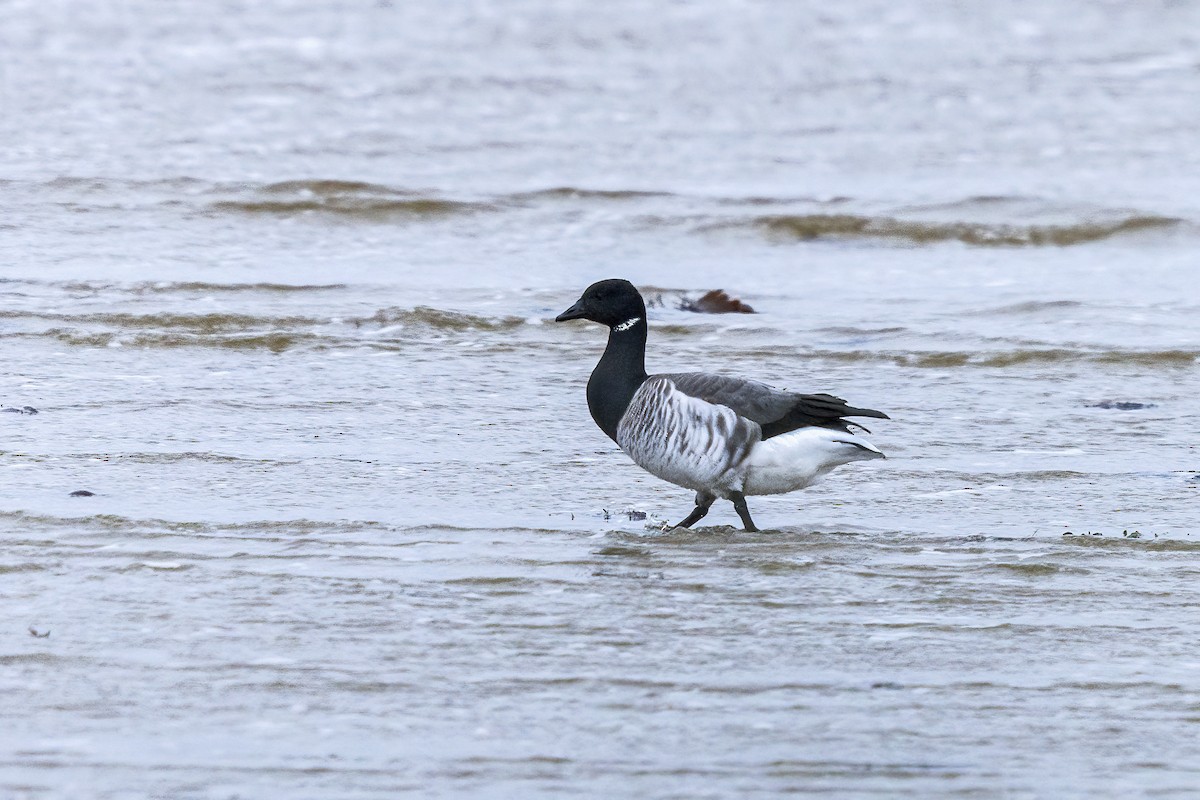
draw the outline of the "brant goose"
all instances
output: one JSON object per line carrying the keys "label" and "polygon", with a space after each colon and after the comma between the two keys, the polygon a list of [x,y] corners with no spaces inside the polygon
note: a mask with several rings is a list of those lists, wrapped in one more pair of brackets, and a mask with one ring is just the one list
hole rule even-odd
{"label": "brant goose", "polygon": [[635,463],[659,478],[696,491],[694,510],[678,526],[689,527],[704,517],[717,498],[731,500],[747,532],[757,531],[746,504],[746,495],[778,494],[803,489],[836,467],[857,460],[885,458],[872,443],[850,432],[849,416],[889,419],[882,411],[849,407],[842,399],[826,394],[801,394],[779,390],[758,382],[704,373],[647,374],[644,366],[647,330],[645,303],[636,288],[627,280],[611,279],[595,283],[555,321],[586,319],[609,327],[608,344],[587,385],[588,408],[595,422]]}

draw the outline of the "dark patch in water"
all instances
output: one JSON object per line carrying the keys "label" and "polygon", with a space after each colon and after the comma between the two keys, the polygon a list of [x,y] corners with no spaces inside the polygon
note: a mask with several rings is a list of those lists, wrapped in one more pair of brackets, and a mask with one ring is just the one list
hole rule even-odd
{"label": "dark patch in water", "polygon": [[75,490],[68,495],[71,497],[90,497],[95,496],[95,493],[87,490]]}
{"label": "dark patch in water", "polygon": [[755,313],[754,309],[739,299],[732,297],[723,290],[715,289],[707,292],[698,299],[683,298],[679,306],[680,310],[698,313],[716,314],[735,313]]}
{"label": "dark patch in water", "polygon": [[1120,410],[1125,411],[1155,408],[1157,404],[1128,401],[1105,400],[1094,404],[1089,405],[1088,407],[1110,410]]}
{"label": "dark patch in water", "polygon": [[20,654],[8,654],[0,655],[0,666],[5,666],[31,664],[41,666],[59,665],[66,659],[51,653],[22,653]]}
{"label": "dark patch in water", "polygon": [[19,407],[4,407],[0,408],[0,413],[10,413],[26,415],[35,415],[39,413],[37,409],[30,406],[23,406]]}

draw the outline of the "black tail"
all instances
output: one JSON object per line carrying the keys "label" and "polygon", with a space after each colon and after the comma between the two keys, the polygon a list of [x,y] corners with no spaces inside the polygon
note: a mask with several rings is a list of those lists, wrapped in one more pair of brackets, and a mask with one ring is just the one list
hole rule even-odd
{"label": "black tail", "polygon": [[849,407],[843,399],[827,394],[816,394],[800,395],[797,404],[780,420],[762,426],[763,438],[768,439],[774,436],[804,427],[823,427],[850,433],[852,426],[869,433],[869,429],[860,424],[848,421],[844,417],[867,417],[883,419],[891,419],[888,415],[878,410]]}

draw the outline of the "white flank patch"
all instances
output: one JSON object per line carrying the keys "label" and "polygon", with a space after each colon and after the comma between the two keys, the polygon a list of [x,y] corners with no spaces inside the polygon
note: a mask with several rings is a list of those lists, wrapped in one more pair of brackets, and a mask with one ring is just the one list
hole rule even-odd
{"label": "white flank patch", "polygon": [[751,453],[747,463],[744,491],[745,495],[779,494],[802,489],[814,483],[834,468],[853,461],[882,458],[884,454],[866,439],[847,433],[818,427],[807,427],[757,443]]}

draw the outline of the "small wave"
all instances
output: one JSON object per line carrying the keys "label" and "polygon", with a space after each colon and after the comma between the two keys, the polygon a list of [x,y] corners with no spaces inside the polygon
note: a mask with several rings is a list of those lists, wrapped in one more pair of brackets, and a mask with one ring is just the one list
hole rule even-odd
{"label": "small wave", "polygon": [[419,325],[437,329],[453,331],[474,330],[511,330],[525,324],[525,320],[520,317],[511,316],[499,317],[487,317],[423,306],[419,306],[412,309],[383,308],[373,316],[356,320],[355,324],[377,323],[383,325]]}
{"label": "small wave", "polygon": [[202,451],[187,451],[183,452],[152,452],[114,453],[78,453],[75,457],[113,463],[123,462],[128,463],[161,465],[165,464],[186,463],[196,461],[227,464],[245,463],[252,464],[289,464],[298,462],[282,460],[242,457]]}
{"label": "small wave", "polygon": [[990,565],[992,569],[1001,570],[1028,577],[1039,577],[1057,575],[1061,573],[1086,574],[1088,570],[1081,568],[1045,562],[1024,562],[1010,563],[1002,562]]}
{"label": "small wave", "polygon": [[7,564],[0,564],[0,575],[4,575],[16,573],[45,571],[46,567],[38,563],[25,562],[27,563]]}
{"label": "small wave", "polygon": [[123,329],[183,329],[200,335],[248,331],[266,325],[276,328],[305,326],[321,324],[323,320],[300,316],[282,317],[263,317],[254,315],[233,313],[185,314],[162,313],[142,315],[126,313],[98,313],[78,316],[77,320],[84,323],[99,323]]}
{"label": "small wave", "polygon": [[[1190,366],[1200,357],[1200,350],[1161,350],[1147,351],[1125,350],[1087,350],[1058,348],[1060,349],[1021,349],[1006,351],[939,351],[911,352],[844,350],[810,350],[791,353],[794,358],[850,363],[889,363],[901,366],[929,369],[960,368],[966,367],[1003,368],[1045,364],[1084,363],[1176,368]],[[742,355],[778,355],[778,351],[746,350]]]}
{"label": "small wave", "polygon": [[101,325],[126,330],[153,329],[181,329],[200,334],[206,334],[248,330],[265,325],[290,327],[319,324],[324,321],[302,316],[287,317],[267,317],[244,314],[226,313],[192,314],[159,313],[153,314],[140,314],[113,312],[105,313],[69,314],[44,312],[0,311],[0,319],[36,319],[72,323],[80,325]]}
{"label": "small wave", "polygon": [[[103,347],[125,347],[156,349],[207,347],[238,350],[265,350],[278,353],[306,344],[313,345],[330,344],[315,334],[269,333],[242,335],[195,335],[146,333],[128,336],[115,332],[87,333],[61,329],[50,329],[41,336],[52,338],[65,345],[96,348]],[[28,339],[31,334],[18,334]]]}
{"label": "small wave", "polygon": [[100,514],[71,516],[0,510],[0,521],[14,523],[24,528],[37,527],[47,529],[66,527],[77,529],[82,527],[108,531],[153,531],[159,534],[202,535],[237,534],[285,534],[291,537],[348,531],[379,530],[418,533],[434,530],[445,530],[446,526],[395,526],[371,520],[348,520],[326,521],[301,518],[280,520],[252,520],[224,523],[172,520],[157,518],[139,518],[113,514]]}
{"label": "small wave", "polygon": [[608,190],[588,189],[564,186],[526,192],[517,193],[507,196],[513,200],[518,201],[547,199],[551,200],[566,199],[605,200],[633,200],[638,199],[668,197],[672,196],[670,192],[637,190]]}
{"label": "small wave", "polygon": [[1050,312],[1081,307],[1082,302],[1067,300],[1057,300],[1053,301],[1027,301],[976,312],[977,315],[994,315],[999,316],[1035,314],[1045,312]]}
{"label": "small wave", "polygon": [[[248,331],[264,328],[293,328],[328,325],[329,319],[303,316],[266,316],[232,313],[187,314],[168,313],[138,314],[117,312],[76,314],[0,310],[0,319],[33,319],[75,323],[79,325],[103,325],[123,330],[162,329],[180,329],[199,334],[205,334]],[[381,309],[370,316],[350,318],[345,323],[358,327],[372,323],[384,325],[413,324],[449,330],[507,330],[525,324],[525,318],[515,316],[489,317],[425,306],[418,306],[411,309],[395,308]]]}
{"label": "small wave", "polygon": [[757,231],[777,241],[841,239],[891,240],[918,246],[955,242],[982,247],[1066,247],[1137,234],[1159,234],[1182,228],[1196,230],[1196,221],[1134,210],[1059,203],[1035,197],[976,196],[948,202],[867,212],[853,197],[818,198],[797,196],[722,196],[640,188],[592,188],[568,185],[531,190],[448,197],[434,191],[417,190],[358,180],[335,178],[307,178],[258,183],[213,182],[183,176],[146,181],[98,177],[65,177],[29,185],[35,192],[49,193],[55,206],[80,211],[110,211],[123,214],[140,207],[181,209],[186,215],[303,218],[351,223],[430,222],[486,213],[517,213],[534,206],[574,215],[579,203],[624,204],[650,213],[626,215],[616,223],[636,228]]}
{"label": "small wave", "polygon": [[843,336],[873,336],[906,333],[908,329],[901,326],[891,326],[872,328],[868,328],[852,326],[827,326],[825,327],[814,329],[818,332],[838,335]]}
{"label": "small wave", "polygon": [[94,294],[109,293],[138,296],[163,294],[232,293],[310,293],[343,291],[351,287],[347,284],[291,284],[268,282],[240,283],[222,283],[198,281],[154,281],[118,282],[95,280],[79,280],[51,281],[23,278],[0,278],[0,284],[9,284],[30,287],[43,287],[73,294],[86,293]]}
{"label": "small wave", "polygon": [[67,281],[48,284],[69,292],[121,292],[135,295],[187,293],[293,293],[339,291],[349,287],[345,284],[287,284],[263,282],[253,283],[218,283],[193,281],[177,282],[152,282],[148,281],[126,284],[122,284],[93,281]]}
{"label": "small wave", "polygon": [[[230,313],[190,314],[160,313],[155,314],[111,313],[68,314],[41,312],[0,311],[0,319],[21,320],[24,330],[0,332],[0,339],[51,339],[70,346],[156,348],[209,347],[239,350],[264,350],[279,352],[301,347],[325,348],[358,347],[393,349],[406,341],[417,341],[451,333],[509,331],[528,324],[525,318],[511,316],[491,317],[423,306],[410,309],[384,308],[369,316],[336,319],[295,316],[266,316]],[[39,320],[53,324],[39,330],[34,327]]]}
{"label": "small wave", "polygon": [[772,238],[803,241],[837,238],[899,239],[918,245],[955,241],[975,246],[992,247],[1052,246],[1064,247],[1099,241],[1125,234],[1169,230],[1182,225],[1181,219],[1150,215],[1131,216],[1110,221],[1091,221],[1060,225],[1028,225],[961,222],[934,222],[844,214],[802,214],[798,215],[770,215],[754,217],[746,221],[718,223],[704,226],[704,230],[751,227],[763,231]]}
{"label": "small wave", "polygon": [[[482,531],[492,534],[509,533],[519,536],[559,533],[556,529],[512,526],[479,528],[437,523],[405,525],[369,519],[313,519],[304,517],[285,519],[250,519],[222,522],[127,516],[118,514],[99,514],[63,515],[0,509],[0,522],[22,533],[21,542],[44,542],[48,546],[59,540],[50,534],[63,529],[73,532],[95,532],[107,535],[114,533],[137,533],[139,540],[165,539],[171,537],[228,537],[235,541],[251,538],[267,541],[318,541],[330,536],[344,542],[347,533],[384,532],[396,535],[389,540],[391,548],[420,546],[450,536],[456,538]],[[136,557],[167,560],[179,558],[181,554],[177,550],[147,542],[146,549],[136,553]],[[211,559],[215,556],[187,554],[188,560]],[[234,553],[230,558],[244,557],[245,553]]]}
{"label": "small wave", "polygon": [[220,200],[210,203],[207,208],[213,212],[284,216],[303,214],[318,214],[370,221],[379,221],[407,217],[434,217],[494,210],[494,204],[457,200],[419,194],[375,184],[351,181],[318,179],[284,181],[246,189],[244,198]]}
{"label": "small wave", "polygon": [[298,194],[307,193],[317,196],[324,197],[353,194],[395,195],[404,193],[383,185],[366,182],[331,179],[314,179],[312,180],[291,180],[272,183],[261,187],[260,191],[266,194]]}
{"label": "small wave", "polygon": [[127,189],[173,190],[184,189],[193,191],[211,188],[213,184],[201,179],[188,176],[180,176],[145,180],[79,176],[61,176],[44,182],[42,185],[50,189],[103,192],[111,192]]}
{"label": "small wave", "polygon": [[1102,363],[1120,364],[1125,363],[1147,365],[1187,366],[1193,364],[1200,354],[1195,351],[1177,350],[1167,350],[1163,351],[1141,352],[1108,351],[1097,355],[1095,360]]}
{"label": "small wave", "polygon": [[50,666],[60,664],[66,662],[67,658],[50,653],[26,653],[22,654],[10,654],[0,655],[0,666],[25,665],[29,664],[41,666]]}
{"label": "small wave", "polygon": [[1028,365],[1079,362],[1120,365],[1179,367],[1194,364],[1200,351],[1175,350],[1147,351],[1112,350],[1094,351],[1061,349],[1024,349],[994,353],[942,353],[924,354],[909,358],[901,362],[927,368],[965,366],[992,367],[1001,368]]}
{"label": "small wave", "polygon": [[1034,197],[1019,195],[992,195],[984,194],[970,196],[961,200],[912,206],[909,210],[918,211],[955,211],[980,207],[1005,206],[1017,206],[1039,201]]}
{"label": "small wave", "polygon": [[376,199],[356,197],[324,199],[299,199],[288,201],[220,201],[210,204],[209,208],[214,212],[259,215],[286,216],[312,213],[370,221],[384,221],[397,218],[412,217],[432,217],[492,210],[490,206],[483,204],[432,198],[392,199]]}
{"label": "small wave", "polygon": [[1064,534],[1061,539],[1064,545],[1094,548],[1133,548],[1154,551],[1197,553],[1200,549],[1200,541],[1176,538],[1171,534],[1153,535],[1157,538],[1128,537],[1115,534],[1111,535],[1102,535]]}

